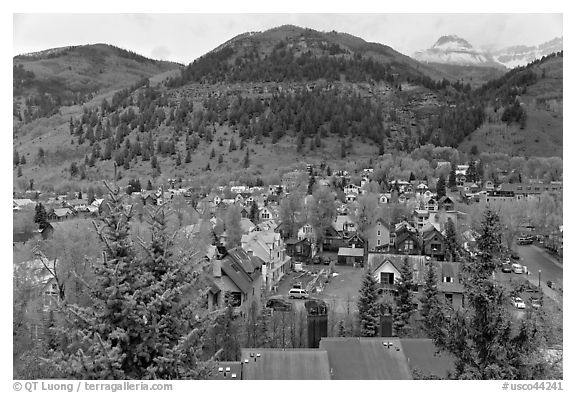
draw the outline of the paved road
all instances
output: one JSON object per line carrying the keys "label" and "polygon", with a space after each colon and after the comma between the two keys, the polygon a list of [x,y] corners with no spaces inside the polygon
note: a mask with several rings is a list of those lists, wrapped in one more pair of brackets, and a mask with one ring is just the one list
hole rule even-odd
{"label": "paved road", "polygon": [[541,285],[545,286],[548,280],[556,282],[562,288],[563,276],[563,269],[561,264],[548,254],[545,250],[533,245],[525,245],[523,246],[517,246],[517,251],[521,258],[520,264],[526,265],[531,274],[531,279],[535,279],[538,280],[538,271],[541,270],[541,277],[540,275]]}

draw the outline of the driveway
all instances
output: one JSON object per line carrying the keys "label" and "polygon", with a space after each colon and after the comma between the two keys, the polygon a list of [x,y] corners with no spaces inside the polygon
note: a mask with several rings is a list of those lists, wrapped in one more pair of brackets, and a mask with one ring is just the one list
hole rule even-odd
{"label": "driveway", "polygon": [[557,283],[560,288],[563,284],[563,266],[554,258],[548,254],[546,250],[533,245],[525,245],[523,246],[517,246],[516,250],[521,258],[519,264],[526,265],[531,274],[531,283],[534,278],[537,286],[538,282],[538,271],[541,271],[540,277],[541,285],[545,286],[547,281],[552,281]]}

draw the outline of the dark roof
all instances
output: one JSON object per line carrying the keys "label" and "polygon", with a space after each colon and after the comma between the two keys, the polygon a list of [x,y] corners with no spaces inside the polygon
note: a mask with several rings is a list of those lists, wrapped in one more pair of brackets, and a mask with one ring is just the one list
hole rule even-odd
{"label": "dark roof", "polygon": [[228,251],[227,255],[222,259],[221,270],[241,289],[243,293],[249,293],[252,287],[252,283],[257,275],[252,274],[256,271],[256,266],[255,266],[257,259],[252,260],[252,259],[244,250],[239,247]]}
{"label": "dark roof", "polygon": [[[395,338],[350,338],[346,337],[336,338],[331,337],[327,338],[323,337],[320,342],[320,349],[327,351],[331,369],[333,370],[332,379],[343,380],[409,380],[413,378],[403,349],[399,339]],[[382,343],[389,342],[393,344],[390,348]]]}
{"label": "dark roof", "polygon": [[444,237],[432,224],[426,231],[422,232],[422,238],[424,243],[426,243],[431,240],[437,235],[439,236],[442,241]]}
{"label": "dark roof", "polygon": [[437,350],[432,339],[401,339],[402,346],[409,366],[412,371],[416,370],[425,375],[429,374],[443,378],[448,377],[448,373],[453,374],[455,370],[453,357],[446,353],[437,353]]}
{"label": "dark roof", "polygon": [[418,236],[414,233],[409,231],[404,230],[399,233],[397,232],[395,240],[395,245],[396,247],[403,242],[409,238],[412,239],[417,247],[421,247],[420,240]]}
{"label": "dark roof", "polygon": [[[262,348],[256,349],[242,348],[240,358],[243,363],[242,377],[246,380],[309,380],[322,379],[326,380],[330,379],[330,366],[327,352],[323,350],[313,349],[274,349]],[[260,354],[259,358],[256,354]]]}
{"label": "dark roof", "polygon": [[242,380],[242,366],[240,361],[221,361],[215,363],[213,368],[210,369],[209,374],[207,379],[212,380]]}
{"label": "dark roof", "polygon": [[286,246],[287,245],[293,245],[304,242],[307,242],[307,240],[306,238],[302,239],[292,238],[290,238],[285,241]]}

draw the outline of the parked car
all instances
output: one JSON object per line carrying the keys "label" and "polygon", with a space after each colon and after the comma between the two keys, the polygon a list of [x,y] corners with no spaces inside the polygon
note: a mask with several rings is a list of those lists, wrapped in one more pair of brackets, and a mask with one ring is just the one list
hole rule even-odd
{"label": "parked car", "polygon": [[511,264],[507,263],[503,263],[501,268],[502,272],[507,273],[511,273],[512,271],[512,269]]}
{"label": "parked car", "polygon": [[290,288],[289,295],[288,293],[289,298],[295,298],[306,299],[308,298],[308,294],[305,289],[292,288],[291,290]]}
{"label": "parked car", "polygon": [[519,260],[520,258],[520,257],[515,251],[511,251],[511,258],[515,260]]}
{"label": "parked car", "polygon": [[533,239],[530,237],[519,237],[517,240],[517,244],[520,245],[528,245],[533,243]]}
{"label": "parked car", "polygon": [[312,263],[315,264],[321,264],[322,262],[322,257],[318,256],[317,256],[313,258]]}
{"label": "parked car", "polygon": [[521,274],[523,273],[523,269],[521,265],[519,264],[515,263],[511,265],[512,270],[514,273]]}
{"label": "parked car", "polygon": [[267,301],[266,306],[267,308],[271,308],[275,310],[276,311],[288,311],[292,310],[292,303],[280,298],[272,298]]}
{"label": "parked car", "polygon": [[542,299],[540,298],[530,298],[530,304],[532,308],[537,309],[541,308],[542,306]]}
{"label": "parked car", "polygon": [[329,265],[331,263],[331,259],[329,258],[324,258],[323,260],[323,264],[325,265]]}
{"label": "parked car", "polygon": [[523,301],[520,297],[514,297],[512,300],[513,306],[519,309],[525,309],[526,307],[525,303]]}

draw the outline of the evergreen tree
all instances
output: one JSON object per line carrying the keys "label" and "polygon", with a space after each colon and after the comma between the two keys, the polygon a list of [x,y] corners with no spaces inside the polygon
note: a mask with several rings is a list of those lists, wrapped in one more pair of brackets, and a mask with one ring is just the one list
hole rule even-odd
{"label": "evergreen tree", "polygon": [[455,164],[451,164],[451,168],[449,173],[448,182],[448,187],[450,190],[454,190],[455,189],[457,185],[456,180],[456,174],[455,172],[456,166]]}
{"label": "evergreen tree", "polygon": [[210,154],[210,159],[214,158],[215,156],[215,151],[213,147]]}
{"label": "evergreen tree", "polygon": [[20,157],[19,153],[15,150],[14,149],[13,156],[13,162],[14,166],[18,166],[20,163]]}
{"label": "evergreen tree", "polygon": [[443,174],[442,173],[439,177],[439,179],[436,185],[437,194],[437,198],[439,199],[445,196],[446,196],[446,183],[445,178]]}
{"label": "evergreen tree", "polygon": [[438,323],[434,338],[438,347],[451,353],[455,358],[456,378],[464,379],[544,379],[545,362],[538,348],[541,342],[537,329],[531,319],[520,321],[518,330],[513,328],[513,318],[508,309],[508,297],[502,287],[492,280],[492,274],[495,269],[501,246],[501,229],[498,216],[488,208],[484,214],[477,243],[479,252],[477,257],[468,261],[464,266],[464,294],[468,304],[465,309],[451,312],[450,317]]}
{"label": "evergreen tree", "polygon": [[221,153],[218,158],[218,164],[222,164],[223,162],[223,156]]}
{"label": "evergreen tree", "polygon": [[95,194],[94,190],[91,186],[88,188],[87,195],[87,202],[88,204],[92,204],[94,202],[95,198]]}
{"label": "evergreen tree", "polygon": [[240,348],[239,339],[238,341],[239,330],[234,321],[234,309],[228,300],[227,304],[223,312],[222,312],[216,317],[215,324],[213,328],[213,333],[216,338],[221,350],[219,358],[224,361],[237,361],[239,356]]}
{"label": "evergreen tree", "polygon": [[451,218],[448,218],[446,224],[445,228],[446,250],[446,256],[447,260],[455,262],[459,261],[459,252],[458,254],[459,247],[457,239],[455,224]]}
{"label": "evergreen tree", "polygon": [[177,165],[175,166],[180,166],[182,163],[180,154],[178,152],[175,163]]}
{"label": "evergreen tree", "polygon": [[413,272],[412,267],[407,257],[405,257],[404,262],[400,270],[400,279],[397,285],[396,308],[396,312],[394,316],[394,332],[400,337],[409,335],[411,331],[410,319],[417,308],[417,304],[414,302],[413,295],[413,291],[415,288],[415,284],[413,280]]}
{"label": "evergreen tree", "polygon": [[368,271],[363,279],[358,302],[358,308],[360,324],[360,335],[363,337],[377,337],[379,330],[379,320],[380,314],[376,281]]}
{"label": "evergreen tree", "polygon": [[189,150],[188,149],[185,157],[185,163],[190,163],[191,161],[191,151]]}
{"label": "evergreen tree", "polygon": [[80,190],[78,193],[78,199],[83,199],[82,191]]}
{"label": "evergreen tree", "polygon": [[20,163],[21,165],[25,165],[27,162],[26,158],[24,154],[22,154],[20,159]]}
{"label": "evergreen tree", "polygon": [[259,220],[259,210],[256,201],[252,201],[249,214],[249,218],[252,223],[257,224]]}
{"label": "evergreen tree", "polygon": [[249,151],[247,147],[245,157],[244,156],[243,166],[244,168],[248,168],[250,164],[250,162]]}
{"label": "evergreen tree", "polygon": [[476,182],[478,179],[478,174],[476,169],[476,165],[475,161],[470,161],[468,165],[469,165],[465,175],[466,175],[466,181],[471,182]]}
{"label": "evergreen tree", "polygon": [[424,325],[429,335],[433,336],[439,316],[438,313],[442,312],[438,289],[437,286],[437,277],[436,270],[432,262],[428,262],[428,266],[423,294],[420,299],[422,307],[421,310],[421,314],[424,320]]}
{"label": "evergreen tree", "polygon": [[43,207],[42,203],[38,203],[35,208],[35,211],[34,222],[39,225],[39,229],[42,230],[48,225],[48,222],[47,213],[44,206]]}
{"label": "evergreen tree", "polygon": [[17,177],[22,177],[22,167],[20,166],[18,166],[17,173]]}
{"label": "evergreen tree", "polygon": [[229,145],[229,152],[231,152],[237,149],[236,144],[234,137],[231,137]]}
{"label": "evergreen tree", "polygon": [[147,183],[146,190],[150,191],[154,189],[153,188],[150,178]]}
{"label": "evergreen tree", "polygon": [[102,224],[98,229],[98,234],[104,245],[103,257],[92,264],[94,280],[90,288],[91,304],[85,307],[69,304],[61,306],[70,323],[61,331],[68,337],[62,348],[53,353],[50,361],[62,378],[93,379],[198,379],[206,375],[198,360],[201,337],[205,332],[205,324],[195,311],[197,304],[193,303],[191,292],[202,275],[194,274],[192,270],[197,268],[195,261],[190,260],[184,263],[174,255],[172,237],[167,234],[165,217],[161,208],[151,215],[151,240],[147,243],[139,241],[145,253],[138,253],[130,237],[131,210],[126,210],[119,195],[119,189],[109,191],[107,214],[102,217]]}

